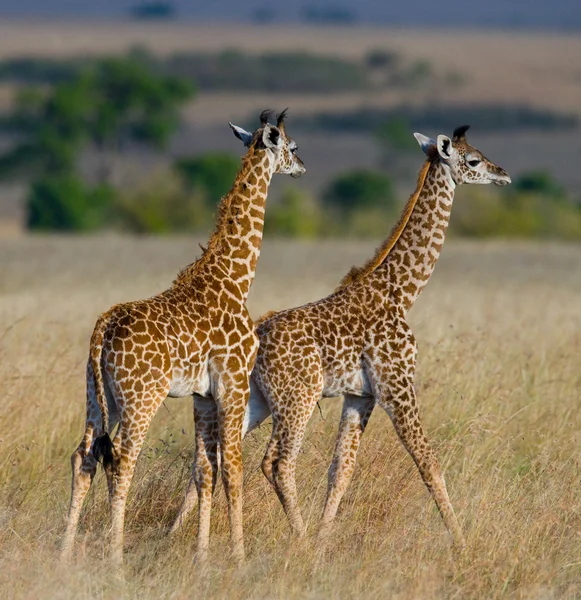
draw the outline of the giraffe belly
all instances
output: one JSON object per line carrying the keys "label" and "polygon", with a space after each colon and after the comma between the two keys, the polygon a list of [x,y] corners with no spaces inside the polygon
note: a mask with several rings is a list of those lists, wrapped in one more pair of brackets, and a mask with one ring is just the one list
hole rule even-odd
{"label": "giraffe belly", "polygon": [[174,369],[171,386],[168,395],[170,397],[179,397],[190,396],[194,394],[203,397],[211,397],[211,380],[207,366],[194,373],[184,370]]}
{"label": "giraffe belly", "polygon": [[339,373],[333,373],[326,377],[325,386],[323,393],[323,397],[334,397],[346,394],[363,397],[367,397],[372,396],[371,386],[365,368],[361,367],[350,371]]}
{"label": "giraffe belly", "polygon": [[257,427],[271,414],[267,401],[253,379],[251,377],[250,384],[250,395],[244,418],[242,434],[242,437]]}

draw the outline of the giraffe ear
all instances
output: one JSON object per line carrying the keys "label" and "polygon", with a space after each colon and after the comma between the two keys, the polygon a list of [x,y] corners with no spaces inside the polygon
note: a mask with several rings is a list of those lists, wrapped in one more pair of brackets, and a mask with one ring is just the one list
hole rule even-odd
{"label": "giraffe ear", "polygon": [[442,159],[449,160],[452,156],[455,151],[453,147],[451,139],[447,136],[440,134],[437,138],[437,148],[438,152]]}
{"label": "giraffe ear", "polygon": [[418,142],[422,150],[426,155],[431,157],[436,150],[436,141],[431,138],[420,133],[415,132],[414,136]]}
{"label": "giraffe ear", "polygon": [[249,147],[252,142],[253,136],[251,133],[238,126],[234,125],[230,122],[228,123],[234,134],[234,135],[244,143],[244,146]]}
{"label": "giraffe ear", "polygon": [[266,147],[273,150],[279,150],[282,146],[282,137],[279,128],[272,125],[267,124],[264,128],[263,133],[263,142]]}

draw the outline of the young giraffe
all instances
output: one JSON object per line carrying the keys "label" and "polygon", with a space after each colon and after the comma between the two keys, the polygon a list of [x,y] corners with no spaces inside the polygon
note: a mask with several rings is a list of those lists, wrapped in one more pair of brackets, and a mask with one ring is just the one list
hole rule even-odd
{"label": "young giraffe", "polygon": [[[220,443],[223,481],[228,500],[233,555],[238,561],[243,558],[241,433],[243,417],[249,394],[249,378],[258,346],[258,339],[245,303],[253,279],[261,245],[266,198],[272,175],[281,172],[298,178],[306,169],[296,153],[297,145],[284,132],[284,112],[278,116],[277,126],[268,124],[268,112],[261,114],[261,127],[253,134],[231,124],[234,134],[249,147],[230,192],[221,200],[217,225],[201,258],[183,270],[169,289],[150,299],[116,305],[98,319],[92,336],[87,372],[87,409],[86,430],[80,445],[71,457],[73,475],[71,501],[62,552],[66,560],[71,554],[82,504],[96,471],[97,463],[101,457],[106,472],[111,502],[111,556],[120,563],[122,556],[125,504],[136,461],[152,418],[165,398],[190,395],[210,399],[219,412],[214,432]],[[216,444],[200,450],[196,458],[196,473],[205,475],[199,478],[201,520],[210,513],[210,490],[216,477],[215,458]],[[204,558],[207,545],[198,545],[199,557]],[[108,435],[118,422],[119,426],[113,442]]]}
{"label": "young giraffe", "polygon": [[[463,547],[464,539],[450,501],[437,459],[426,438],[420,421],[414,386],[416,343],[405,317],[430,277],[443,245],[456,186],[463,183],[473,183],[505,185],[511,181],[507,173],[466,142],[467,126],[456,128],[452,139],[440,134],[436,141],[416,133],[416,138],[428,158],[420,171],[416,188],[391,234],[368,263],[360,269],[353,268],[333,294],[314,303],[268,315],[257,323],[260,346],[251,381],[251,396],[245,419],[245,432],[255,427],[272,411],[273,421],[272,435],[262,465],[263,472],[276,491],[295,533],[302,535],[305,529],[298,504],[295,481],[296,461],[307,424],[317,402],[322,397],[345,396],[335,451],[329,473],[328,491],[320,527],[321,537],[327,532],[353,473],[359,442],[376,403],[389,414],[400,440],[411,455],[456,544]],[[201,438],[212,438],[211,427],[198,434]],[[177,522],[186,516],[180,513]]]}

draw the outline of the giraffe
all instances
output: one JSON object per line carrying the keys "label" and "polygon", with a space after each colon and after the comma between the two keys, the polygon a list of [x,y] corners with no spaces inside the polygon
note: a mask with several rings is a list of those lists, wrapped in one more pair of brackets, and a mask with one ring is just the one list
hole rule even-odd
{"label": "giraffe", "polygon": [[[465,183],[507,185],[511,180],[507,173],[466,141],[467,126],[456,128],[452,139],[440,134],[435,141],[419,133],[414,134],[427,158],[419,173],[417,185],[392,232],[363,268],[352,268],[335,292],[323,299],[300,307],[267,314],[256,323],[260,346],[251,379],[251,395],[244,423],[244,435],[272,413],[272,433],[262,464],[264,474],[275,490],[289,519],[292,531],[299,536],[306,532],[298,504],[295,480],[296,461],[308,421],[320,397],[345,397],[335,449],[328,475],[328,489],[319,531],[320,540],[326,537],[353,472],[361,438],[376,403],[387,412],[403,445],[412,457],[456,545],[463,547],[464,538],[450,501],[436,456],[428,441],[421,424],[414,386],[417,346],[406,316],[431,275],[443,245],[456,186]],[[183,522],[184,515],[180,514],[174,526]]]}
{"label": "giraffe", "polygon": [[[170,288],[149,299],[118,304],[99,317],[92,335],[87,370],[87,412],[85,433],[79,446],[72,455],[72,492],[67,524],[62,547],[62,559],[68,559],[71,555],[82,504],[101,459],[106,473],[111,505],[111,559],[121,564],[122,554],[125,504],[136,461],[152,418],[165,398],[192,395],[217,407],[216,434],[220,441],[222,476],[227,495],[233,557],[238,561],[243,560],[241,428],[249,392],[249,378],[258,346],[258,339],[245,303],[253,279],[261,245],[267,192],[273,174],[280,173],[298,177],[307,170],[297,154],[297,144],[286,135],[284,124],[286,111],[278,115],[276,126],[268,123],[269,110],[261,114],[261,126],[253,134],[230,123],[232,130],[248,149],[230,192],[220,201],[216,227],[202,256],[179,273]],[[201,517],[209,517],[210,507],[207,478],[212,488],[217,474],[216,445],[201,449],[196,458],[196,469],[205,476],[199,480]],[[198,552],[202,559],[208,547],[198,545]],[[118,422],[119,426],[113,441],[109,435]]]}

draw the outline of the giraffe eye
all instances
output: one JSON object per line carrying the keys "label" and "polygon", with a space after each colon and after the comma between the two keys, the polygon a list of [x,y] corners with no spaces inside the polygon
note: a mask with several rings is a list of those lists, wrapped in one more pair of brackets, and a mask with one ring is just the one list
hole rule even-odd
{"label": "giraffe eye", "polygon": [[478,159],[474,159],[467,161],[469,166],[471,167],[475,167],[479,165],[481,161]]}
{"label": "giraffe eye", "polygon": [[298,150],[298,146],[294,146],[290,148],[290,150],[293,154],[297,152]]}

